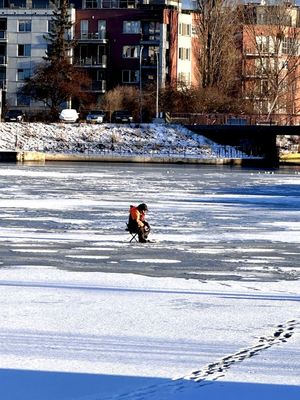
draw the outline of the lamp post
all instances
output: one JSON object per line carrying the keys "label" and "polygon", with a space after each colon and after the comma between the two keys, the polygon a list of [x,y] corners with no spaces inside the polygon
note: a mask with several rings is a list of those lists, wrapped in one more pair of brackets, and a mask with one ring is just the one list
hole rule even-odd
{"label": "lamp post", "polygon": [[156,66],[157,70],[156,73],[156,117],[158,120],[159,116],[158,106],[159,102],[159,51],[156,51]]}
{"label": "lamp post", "polygon": [[139,97],[139,109],[140,119],[140,123],[142,123],[142,56],[143,46],[140,46],[139,61]]}

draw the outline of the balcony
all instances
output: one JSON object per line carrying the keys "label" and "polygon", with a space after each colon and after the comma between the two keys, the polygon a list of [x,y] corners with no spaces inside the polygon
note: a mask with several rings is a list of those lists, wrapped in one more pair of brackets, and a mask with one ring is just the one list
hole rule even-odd
{"label": "balcony", "polygon": [[83,57],[76,59],[75,60],[75,65],[83,67],[92,67],[103,68],[107,68],[107,56],[105,55],[104,55],[97,57],[98,56],[90,57]]}
{"label": "balcony", "polygon": [[93,32],[95,33],[87,32],[80,32],[80,33],[76,35],[76,40],[78,40],[80,42],[94,42],[96,41],[102,43],[108,43],[108,39],[106,37],[106,33],[105,31],[103,32]]}
{"label": "balcony", "polygon": [[148,44],[152,45],[156,45],[158,46],[160,42],[160,34],[158,33],[156,34],[147,34],[149,35],[143,34],[140,42],[142,46],[143,45]]}
{"label": "balcony", "polygon": [[98,81],[92,81],[91,86],[90,84],[89,88],[85,88],[83,91],[87,92],[104,93],[106,92],[106,82],[105,80],[102,80]]}
{"label": "balcony", "polygon": [[244,54],[247,56],[258,56],[258,52],[257,49],[249,48],[245,48],[244,50]]}
{"label": "balcony", "polygon": [[108,9],[117,8],[137,8],[137,1],[135,0],[84,0],[83,3],[83,9],[95,9],[104,8]]}
{"label": "balcony", "polygon": [[256,68],[258,69],[248,70],[244,71],[244,78],[247,79],[262,79],[267,77],[267,71],[263,68]]}
{"label": "balcony", "polygon": [[152,57],[148,56],[150,57],[143,57],[142,60],[142,67],[147,67],[156,68],[157,66],[157,61],[156,57]]}

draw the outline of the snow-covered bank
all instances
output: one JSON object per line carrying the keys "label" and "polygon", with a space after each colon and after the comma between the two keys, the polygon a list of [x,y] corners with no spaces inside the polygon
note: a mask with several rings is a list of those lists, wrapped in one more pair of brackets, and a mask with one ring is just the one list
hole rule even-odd
{"label": "snow-covered bank", "polygon": [[194,133],[178,125],[173,126],[156,124],[126,125],[100,124],[102,125],[75,124],[10,123],[0,123],[0,150],[11,150],[40,151],[54,153],[103,154],[107,152],[113,152],[117,154],[137,154],[160,155],[169,154],[207,158],[215,158],[222,157],[239,158],[247,156],[231,146],[221,146],[216,144],[203,136]]}

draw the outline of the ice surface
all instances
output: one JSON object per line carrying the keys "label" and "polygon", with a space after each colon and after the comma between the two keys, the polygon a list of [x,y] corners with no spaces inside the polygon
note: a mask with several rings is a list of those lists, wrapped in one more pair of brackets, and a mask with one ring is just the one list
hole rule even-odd
{"label": "ice surface", "polygon": [[[250,399],[295,400],[300,398],[300,324],[299,305],[300,195],[298,174],[293,169],[267,174],[258,171],[226,168],[160,167],[121,165],[84,165],[20,166],[1,164],[0,169],[0,299],[1,303],[0,314],[0,400],[143,400]],[[148,202],[152,236],[156,242],[143,245],[129,242],[125,227],[129,205],[143,201]]]}

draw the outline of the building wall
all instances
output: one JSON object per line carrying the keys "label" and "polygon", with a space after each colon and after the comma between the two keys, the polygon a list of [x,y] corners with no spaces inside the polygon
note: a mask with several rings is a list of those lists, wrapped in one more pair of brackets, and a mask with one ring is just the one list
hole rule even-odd
{"label": "building wall", "polygon": [[[76,64],[86,50],[90,56],[101,46],[107,57],[107,64],[104,66],[97,62],[93,65],[83,65],[85,61],[81,61],[81,67],[86,69],[94,80],[97,69],[105,77],[107,90],[121,84],[128,84],[139,85],[141,74],[143,85],[151,82],[156,83],[158,66],[159,83],[162,88],[170,81],[177,82],[178,76],[177,66],[178,46],[178,11],[157,7],[139,9],[86,9],[76,10],[75,37],[79,39],[74,58]],[[105,40],[98,33],[98,21],[105,21]],[[135,32],[124,32],[124,25],[137,23]],[[126,76],[128,71],[137,78],[129,82],[124,81],[124,72]],[[82,23],[88,27],[88,36],[82,39]],[[123,50],[130,46],[132,50],[131,56],[126,57]],[[182,67],[186,72],[186,65]]]}
{"label": "building wall", "polygon": [[178,15],[178,63],[177,80],[179,85],[190,87],[192,82],[192,70],[191,66],[192,54],[192,14],[182,14],[182,13]]}
{"label": "building wall", "polygon": [[[252,102],[257,113],[267,116],[276,114],[277,116],[284,115],[290,115],[290,122],[296,121],[300,110],[299,82],[300,62],[300,40],[299,7],[289,7],[283,8],[277,11],[273,9],[273,15],[269,11],[267,6],[249,6],[247,7],[255,7],[255,19],[253,24],[245,24],[243,27],[242,41],[243,63],[241,70],[241,75],[243,78],[243,83],[242,87],[244,98]],[[277,101],[277,109],[273,113],[273,101],[268,93],[269,89],[272,85],[272,78],[275,82],[274,70],[278,72],[278,81],[282,82]],[[284,50],[285,44],[290,40],[296,44],[294,55],[289,51]],[[295,66],[295,71],[291,72],[294,68]],[[275,21],[273,25],[271,21]]]}
{"label": "building wall", "polygon": [[[17,99],[17,90],[22,84],[21,69],[27,76],[32,74],[37,64],[41,62],[47,48],[47,44],[43,37],[48,32],[48,21],[51,19],[52,11],[47,10],[19,10],[6,10],[4,15],[6,16],[7,20],[7,97],[6,99],[8,106],[20,106],[20,100]],[[31,32],[19,32],[19,24],[23,22],[27,22],[31,24]]]}

